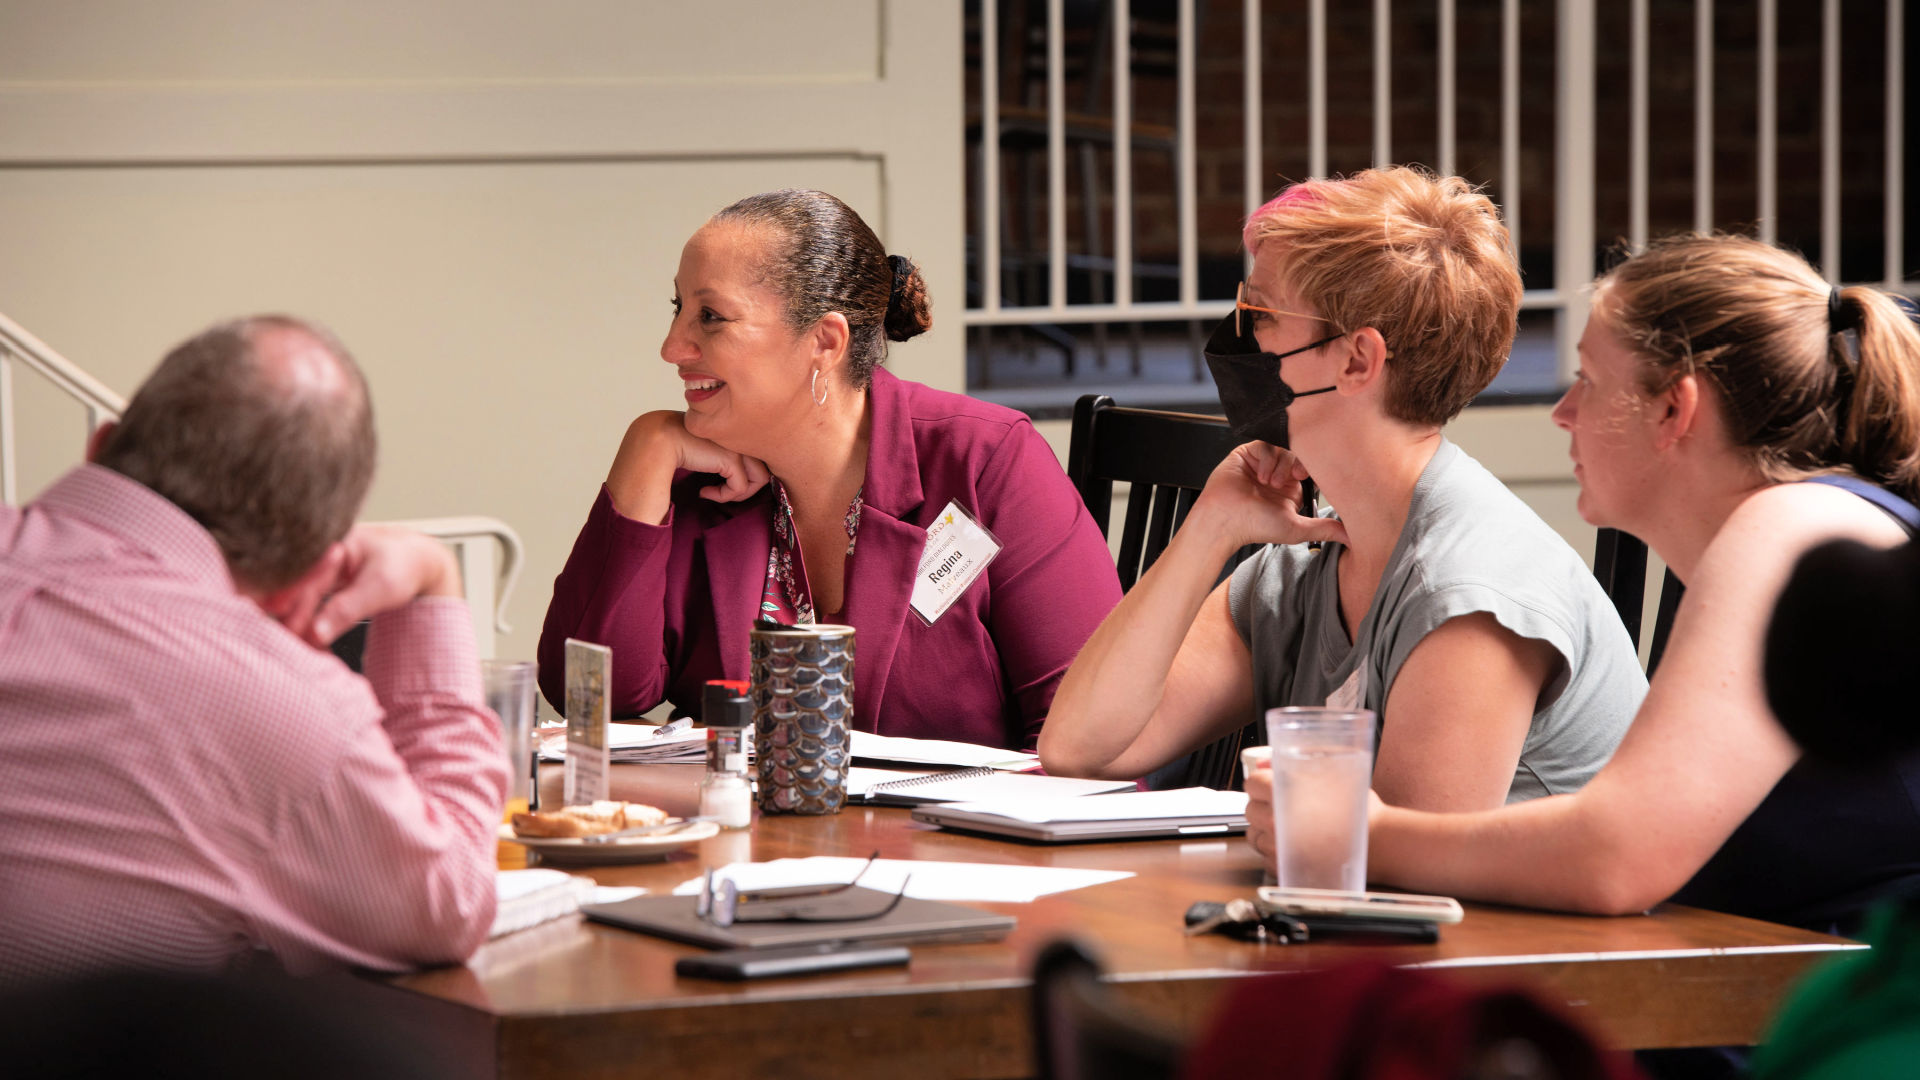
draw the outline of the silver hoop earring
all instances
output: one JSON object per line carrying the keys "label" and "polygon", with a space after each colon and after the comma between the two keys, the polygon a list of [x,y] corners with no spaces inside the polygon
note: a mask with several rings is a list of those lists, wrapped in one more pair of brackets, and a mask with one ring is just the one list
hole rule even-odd
{"label": "silver hoop earring", "polygon": [[[812,381],[810,385],[810,393],[816,406],[824,406],[828,394],[818,386],[820,371],[817,367],[813,373]],[[817,391],[817,397],[813,394]]]}

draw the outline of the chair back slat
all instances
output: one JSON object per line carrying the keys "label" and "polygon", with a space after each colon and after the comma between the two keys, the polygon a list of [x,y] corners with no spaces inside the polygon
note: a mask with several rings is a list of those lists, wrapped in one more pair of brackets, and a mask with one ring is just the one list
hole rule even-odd
{"label": "chair back slat", "polygon": [[1180,488],[1157,484],[1152,489],[1152,510],[1142,557],[1141,574],[1145,573],[1153,564],[1169,543],[1174,527],[1175,512]]}
{"label": "chair back slat", "polygon": [[[1613,528],[1600,528],[1596,537],[1594,573],[1612,602],[1636,649],[1640,644],[1649,550],[1639,538]],[[1650,678],[1657,668],[1664,652],[1677,608],[1686,589],[1669,567],[1663,576],[1654,631],[1649,647],[1647,672]]]}
{"label": "chair back slat", "polygon": [[1177,501],[1175,515],[1173,523],[1173,530],[1177,532],[1184,524],[1187,517],[1198,498],[1199,492],[1192,489],[1181,488],[1176,490]]}
{"label": "chair back slat", "polygon": [[1640,639],[1647,561],[1647,550],[1645,544],[1633,536],[1612,528],[1600,528],[1596,536],[1594,572],[1602,587],[1611,600],[1636,649]]}
{"label": "chair back slat", "polygon": [[1149,489],[1144,489],[1140,498],[1129,498],[1117,560],[1117,566],[1123,591],[1129,591],[1140,575],[1150,504]]}
{"label": "chair back slat", "polygon": [[1664,654],[1677,610],[1686,589],[1669,567],[1665,570],[1654,632],[1649,648],[1648,669],[1649,679],[1653,676]]}

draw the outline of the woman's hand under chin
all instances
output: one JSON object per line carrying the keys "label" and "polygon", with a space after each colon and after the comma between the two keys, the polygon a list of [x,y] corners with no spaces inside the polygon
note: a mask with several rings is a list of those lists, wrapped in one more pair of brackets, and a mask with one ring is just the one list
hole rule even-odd
{"label": "woman's hand under chin", "polygon": [[1306,516],[1301,513],[1303,482],[1309,478],[1306,468],[1289,450],[1258,441],[1237,446],[1213,471],[1193,512],[1207,515],[1211,528],[1233,541],[1235,547],[1250,543],[1296,544],[1312,541],[1348,542],[1344,525],[1337,519]]}
{"label": "woman's hand under chin", "polygon": [[643,414],[630,424],[606,481],[616,510],[639,521],[663,523],[669,507],[672,478],[677,469],[717,475],[722,482],[701,488],[701,496],[716,503],[748,499],[769,481],[769,472],[761,460],[731,451],[686,429],[684,412],[664,410]]}
{"label": "woman's hand under chin", "polygon": [[719,475],[722,482],[701,488],[701,497],[717,502],[739,501],[750,497],[769,481],[769,471],[762,460],[729,450],[712,441],[688,432],[685,427],[685,413],[666,411],[655,415],[662,417],[661,430],[672,433],[677,451],[677,467],[693,472]]}

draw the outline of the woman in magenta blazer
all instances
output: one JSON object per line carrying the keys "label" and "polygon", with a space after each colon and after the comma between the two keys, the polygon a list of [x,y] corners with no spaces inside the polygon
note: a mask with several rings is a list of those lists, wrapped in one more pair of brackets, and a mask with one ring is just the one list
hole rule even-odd
{"label": "woman in magenta blazer", "polygon": [[[611,646],[615,713],[640,713],[665,700],[697,716],[705,679],[747,679],[749,628],[756,619],[851,624],[856,630],[855,725],[858,730],[1014,747],[1033,746],[1063,671],[1121,594],[1106,544],[1044,441],[1021,413],[895,378],[880,367],[888,340],[905,341],[931,325],[925,281],[909,259],[889,255],[859,216],[825,192],[787,190],[749,197],[716,214],[685,246],[675,280],[674,318],[660,354],[681,371],[687,409],[644,413],[632,423],[556,586],[538,649],[543,692],[558,706],[564,699],[564,642],[569,636]],[[972,515],[1003,545],[982,574],[931,624],[908,607],[928,529],[953,504]]]}

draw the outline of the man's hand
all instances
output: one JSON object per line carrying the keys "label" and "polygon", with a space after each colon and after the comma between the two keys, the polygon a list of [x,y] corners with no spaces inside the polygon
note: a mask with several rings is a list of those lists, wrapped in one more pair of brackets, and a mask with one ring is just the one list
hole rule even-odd
{"label": "man's hand", "polygon": [[295,634],[322,649],[358,621],[401,607],[421,596],[462,596],[462,587],[458,567],[450,551],[437,540],[412,531],[379,525],[357,525],[325,554],[319,564],[295,587],[302,593],[280,620]]}
{"label": "man's hand", "polygon": [[1312,541],[1348,542],[1344,525],[1336,519],[1306,516],[1302,512],[1303,484],[1309,477],[1306,467],[1289,450],[1258,441],[1237,446],[1213,471],[1193,512],[1204,516],[1211,531],[1238,546],[1251,543],[1297,544]]}

